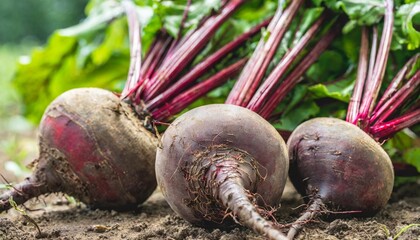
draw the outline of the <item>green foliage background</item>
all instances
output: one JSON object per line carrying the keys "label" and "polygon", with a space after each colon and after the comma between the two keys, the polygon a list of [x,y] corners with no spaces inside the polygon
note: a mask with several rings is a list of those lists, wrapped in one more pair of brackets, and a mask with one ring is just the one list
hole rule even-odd
{"label": "green foliage background", "polygon": [[43,43],[54,30],[65,27],[77,24],[85,15],[83,11],[84,6],[87,4],[88,0],[71,0],[66,1],[48,0],[2,0],[0,7],[0,43],[20,43],[23,41],[34,41]]}

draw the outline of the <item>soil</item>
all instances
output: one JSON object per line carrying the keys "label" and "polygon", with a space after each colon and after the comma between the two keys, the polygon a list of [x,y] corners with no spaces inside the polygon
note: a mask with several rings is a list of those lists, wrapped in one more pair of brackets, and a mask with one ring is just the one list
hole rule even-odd
{"label": "soil", "polygon": [[[52,194],[32,200],[25,204],[24,215],[14,209],[0,215],[0,240],[51,239],[60,239],[67,240],[78,239],[82,240],[89,239],[168,239],[237,240],[245,239],[254,240],[264,238],[238,225],[229,229],[206,229],[193,226],[176,215],[165,201],[161,193],[157,190],[150,198],[135,211],[122,213],[114,211],[105,211],[92,209],[62,194]],[[420,239],[420,180],[415,183],[405,184],[395,189],[391,199],[386,207],[374,217],[364,218],[344,218],[332,220],[320,219],[306,224],[304,230],[298,235],[296,239],[392,239],[397,236],[401,229],[412,226],[399,235],[397,239]],[[283,196],[282,204],[275,214],[280,227],[287,231],[287,224],[297,218],[304,207],[303,202],[289,182]],[[7,159],[0,151],[0,172],[7,176],[10,181],[19,181],[3,169],[3,162]],[[39,228],[40,232],[36,229],[34,221]]]}

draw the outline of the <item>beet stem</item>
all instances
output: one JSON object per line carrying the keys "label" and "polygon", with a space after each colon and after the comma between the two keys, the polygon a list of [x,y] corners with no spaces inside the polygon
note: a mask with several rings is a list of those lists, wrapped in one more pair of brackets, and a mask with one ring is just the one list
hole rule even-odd
{"label": "beet stem", "polygon": [[320,198],[316,198],[312,200],[312,202],[302,216],[299,217],[293,224],[289,230],[287,234],[287,238],[290,240],[294,238],[298,232],[302,229],[304,224],[318,216],[320,213],[321,208],[323,205],[322,201]]}
{"label": "beet stem", "polygon": [[262,27],[267,26],[271,18],[266,20],[240,36],[220,49],[197,65],[190,71],[179,80],[172,85],[166,90],[160,94],[150,101],[146,103],[146,108],[148,111],[152,111],[159,107],[163,104],[168,101],[169,98],[173,97],[178,94],[184,89],[200,77],[219,61],[228,54],[243,43],[252,36],[256,34],[260,31]]}
{"label": "beet stem", "polygon": [[382,96],[380,100],[376,105],[376,107],[372,115],[375,115],[380,108],[382,108],[383,104],[386,102],[397,92],[398,88],[404,79],[407,72],[412,66],[420,58],[420,54],[417,54],[411,58],[403,67],[397,74],[387,88]]}
{"label": "beet stem", "polygon": [[[373,77],[373,73],[375,65],[375,58],[377,53],[378,37],[378,31],[377,26],[373,26],[372,31],[372,43],[371,47],[369,63],[369,67],[368,72],[367,79],[371,79]],[[367,88],[366,85],[365,88]]]}
{"label": "beet stem", "polygon": [[357,118],[359,113],[358,111],[360,106],[361,98],[362,100],[363,89],[367,75],[368,67],[368,50],[369,44],[368,35],[368,31],[367,27],[363,27],[362,29],[361,46],[359,56],[359,60],[356,80],[352,96],[349,103],[346,121],[351,123],[357,125],[358,120]]}
{"label": "beet stem", "polygon": [[162,29],[157,35],[154,40],[148,51],[142,64],[141,71],[137,84],[126,96],[131,96],[132,100],[137,103],[141,100],[136,98],[136,97],[131,95],[141,95],[142,89],[138,88],[144,88],[144,84],[145,80],[151,77],[159,66],[164,58],[165,54],[167,51],[168,45],[173,39]]}
{"label": "beet stem", "polygon": [[268,119],[271,115],[280,101],[283,99],[300,80],[302,76],[306,71],[318,58],[327,48],[336,36],[340,33],[343,23],[342,19],[338,19],[337,21],[327,33],[322,37],[308,54],[295,68],[286,78],[280,85],[276,90],[272,96],[267,102],[263,108],[259,113],[263,118]]}
{"label": "beet stem", "polygon": [[154,54],[150,56],[150,64],[148,61],[148,68],[143,67],[142,72],[138,86],[133,91],[135,94],[133,98],[135,103],[140,103],[142,95],[146,88],[151,85],[150,82],[152,77],[158,70],[163,63],[168,54],[168,50],[171,43],[174,39],[167,34],[165,32],[164,35],[159,39],[158,43],[153,47],[157,50],[152,52]]}
{"label": "beet stem", "polygon": [[172,43],[170,48],[169,49],[169,55],[172,55],[172,52],[180,45],[178,45],[182,37],[182,32],[184,28],[186,20],[187,20],[190,6],[192,0],[188,0],[185,7],[182,18],[180,24],[177,37]]}
{"label": "beet stem", "polygon": [[291,50],[292,51],[287,52],[280,62],[275,68],[264,82],[259,88],[248,104],[247,108],[257,113],[261,111],[264,104],[267,101],[275,87],[278,83],[289,67],[298,56],[320,28],[323,21],[326,15],[322,15],[312,26],[305,34],[300,40]]}
{"label": "beet stem", "polygon": [[138,81],[139,81],[141,69],[141,51],[142,47],[141,42],[141,25],[136,11],[136,7],[131,0],[123,0],[122,3],[124,7],[128,20],[129,31],[130,45],[130,56],[131,58],[127,82],[123,90],[121,95],[121,99],[124,99],[132,89],[136,86]]}
{"label": "beet stem", "polygon": [[[381,123],[383,122],[395,112],[395,110],[399,108],[416,89],[420,84],[420,70],[418,70],[413,77],[392,96],[384,105],[373,115],[369,121],[372,123],[376,121],[378,122],[376,123]],[[374,126],[376,124],[374,124],[370,126]]]}
{"label": "beet stem", "polygon": [[208,19],[201,28],[194,32],[171,56],[165,60],[158,73],[153,76],[148,87],[145,90],[143,96],[143,100],[148,101],[155,97],[172,81],[173,81],[178,74],[184,69],[206,44],[220,26],[222,24],[233,14],[244,1],[245,0],[233,0],[228,3],[221,11],[220,13]]}
{"label": "beet stem", "polygon": [[[177,45],[177,46],[181,46],[185,44],[192,35],[206,23],[212,16],[207,15],[202,18],[197,25],[197,28],[189,31],[182,37]],[[223,0],[220,5],[220,9],[223,9],[226,5],[229,0]]]}
{"label": "beet stem", "polygon": [[392,0],[386,0],[385,3],[386,11],[385,9],[384,26],[380,44],[376,58],[375,65],[372,78],[368,78],[366,82],[366,86],[367,88],[364,95],[359,112],[360,112],[359,119],[362,123],[363,128],[366,128],[368,125],[368,119],[370,115],[373,110],[374,105],[379,92],[383,78],[388,57],[391,44],[393,27],[394,18],[393,13],[393,4]]}
{"label": "beet stem", "polygon": [[277,50],[278,46],[297,12],[300,6],[304,2],[301,0],[294,0],[290,5],[283,13],[282,6],[278,6],[276,13],[269,25],[267,31],[270,35],[268,39],[262,37],[257,47],[241,74],[238,80],[231,91],[226,101],[227,104],[232,104],[243,107],[247,106],[251,98],[254,94],[263,78],[266,71]]}
{"label": "beet stem", "polygon": [[149,69],[153,59],[157,52],[160,48],[155,46],[161,41],[162,37],[162,34],[165,34],[161,31],[157,33],[157,34],[150,46],[144,58],[144,60],[142,64],[141,75],[142,76],[144,76],[146,71],[145,70],[145,69]]}
{"label": "beet stem", "polygon": [[162,62],[165,58],[168,51],[169,45],[172,41],[173,43],[173,38],[166,33],[162,33],[162,34],[159,38],[157,43],[154,47],[150,60],[150,66],[144,68],[141,77],[144,79],[150,79],[159,67]]}
{"label": "beet stem", "polygon": [[155,39],[146,56],[146,58],[142,66],[141,72],[137,84],[126,96],[130,96],[132,102],[138,105],[141,101],[140,97],[142,93],[145,88],[147,83],[152,75],[154,74],[161,64],[167,52],[169,45],[173,39],[168,35],[164,32],[161,32]]}
{"label": "beet stem", "polygon": [[399,131],[405,128],[410,127],[420,122],[420,108],[405,114],[399,117],[383,123],[377,124],[370,128],[370,134],[372,134],[374,138],[375,139],[380,142],[389,138]]}
{"label": "beet stem", "polygon": [[168,102],[160,108],[154,110],[151,114],[154,119],[158,121],[162,121],[179,112],[182,110],[194,101],[208,92],[224,83],[239,72],[246,63],[247,59],[242,59],[220,71],[208,79],[197,84],[193,87],[189,89],[178,95],[169,102]]}

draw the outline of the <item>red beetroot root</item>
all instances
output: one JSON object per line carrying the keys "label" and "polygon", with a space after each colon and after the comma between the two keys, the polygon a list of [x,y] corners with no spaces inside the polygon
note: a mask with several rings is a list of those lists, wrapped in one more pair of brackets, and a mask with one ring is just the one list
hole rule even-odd
{"label": "red beetroot root", "polygon": [[288,166],[286,145],[276,130],[265,120],[257,114],[247,109],[233,105],[221,104],[215,104],[197,108],[190,111],[177,118],[165,132],[162,138],[162,146],[157,150],[156,167],[156,175],[159,187],[172,209],[189,222],[205,227],[214,226],[220,226],[228,216],[232,216],[238,222],[262,234],[271,239],[285,239],[284,235],[269,221],[264,218],[271,214],[263,208],[267,206],[278,206],[287,177]]}
{"label": "red beetroot root", "polygon": [[[308,121],[297,127],[289,138],[288,143],[290,162],[290,168],[289,175],[296,189],[304,196],[310,196],[310,203],[312,204],[306,214],[301,217],[302,221],[312,218],[320,212],[324,204],[330,210],[346,211],[353,212],[357,215],[370,215],[374,214],[384,207],[389,199],[392,191],[394,180],[394,175],[391,161],[388,155],[375,140],[355,125],[339,119],[329,118],[317,118]],[[292,238],[302,226],[298,224],[292,228],[287,237]]]}
{"label": "red beetroot root", "polygon": [[92,88],[70,90],[54,100],[46,110],[40,124],[39,134],[40,150],[39,158],[34,161],[35,168],[33,174],[22,182],[0,196],[0,212],[10,208],[9,198],[12,197],[17,204],[21,204],[30,199],[46,193],[57,192],[62,192],[75,197],[83,202],[96,208],[126,210],[134,208],[145,200],[152,193],[156,186],[154,170],[154,160],[157,142],[157,138],[143,127],[142,122],[138,119],[129,105],[120,101],[118,97],[109,91]]}

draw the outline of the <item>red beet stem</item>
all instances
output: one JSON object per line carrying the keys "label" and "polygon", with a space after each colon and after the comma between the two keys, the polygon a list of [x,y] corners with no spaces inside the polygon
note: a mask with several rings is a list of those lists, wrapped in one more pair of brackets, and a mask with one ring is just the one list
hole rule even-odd
{"label": "red beet stem", "polygon": [[163,39],[162,35],[166,34],[161,30],[161,31],[157,33],[157,34],[150,46],[144,58],[144,62],[142,63],[141,76],[144,76],[146,71],[145,70],[145,69],[149,69],[153,61],[152,61],[155,57],[160,47],[156,47],[162,40]]}
{"label": "red beet stem", "polygon": [[157,39],[156,45],[154,45],[149,56],[146,59],[144,63],[144,68],[143,66],[141,77],[143,80],[146,79],[150,79],[156,71],[160,66],[160,65],[167,55],[168,49],[169,49],[169,45],[175,40],[165,32],[161,32]]}
{"label": "red beet stem", "polygon": [[138,81],[139,81],[141,68],[141,47],[142,49],[141,40],[141,34],[140,30],[141,28],[139,19],[136,11],[136,7],[131,0],[123,0],[122,3],[125,9],[126,14],[128,19],[129,32],[130,44],[130,59],[131,57],[129,71],[126,84],[123,90],[121,95],[121,99],[124,99],[132,89],[136,86]]}
{"label": "red beet stem", "polygon": [[376,99],[378,95],[383,78],[391,44],[393,27],[394,18],[393,13],[393,4],[392,0],[386,0],[385,3],[386,11],[385,9],[384,26],[380,44],[376,58],[375,65],[372,78],[368,78],[366,82],[367,89],[365,91],[359,112],[360,112],[358,119],[362,122],[362,126],[368,126],[368,119],[373,109]]}
{"label": "red beet stem", "polygon": [[146,85],[150,78],[156,71],[160,66],[168,51],[169,45],[174,39],[168,35],[163,29],[158,34],[152,44],[146,55],[145,59],[141,67],[140,71],[140,75],[137,81],[136,86],[129,91],[125,94],[126,98],[130,96],[132,103],[139,104],[141,100],[140,97]]}
{"label": "red beet stem", "polygon": [[257,113],[261,111],[263,107],[265,102],[271,97],[271,94],[275,87],[279,82],[281,78],[287,70],[309,42],[314,37],[316,33],[320,28],[325,16],[325,14],[319,18],[300,40],[291,50],[292,51],[287,52],[280,62],[275,68],[264,82],[259,88],[248,104],[247,108]]}
{"label": "red beet stem", "polygon": [[[399,108],[416,89],[420,84],[420,70],[418,70],[413,77],[392,96],[389,99],[386,103],[384,103],[382,107],[378,109],[376,113],[368,120],[372,123],[376,121],[377,123],[381,123],[387,120],[395,111],[395,110]],[[376,125],[376,123],[372,125]]]}
{"label": "red beet stem", "polygon": [[342,19],[338,19],[337,21],[327,33],[322,37],[308,54],[295,68],[286,78],[280,85],[259,113],[263,118],[268,119],[275,109],[278,104],[291,90],[300,80],[302,76],[306,71],[318,58],[327,48],[336,36],[340,33],[343,23]]}
{"label": "red beet stem", "polygon": [[[370,56],[369,64],[369,68],[368,72],[367,79],[372,79],[374,70],[377,51],[378,39],[378,33],[377,26],[373,26],[372,41]],[[364,89],[367,89],[367,87],[365,84]]]}
{"label": "red beet stem", "polygon": [[396,133],[401,130],[405,128],[410,127],[420,122],[420,108],[405,114],[395,119],[383,123],[377,124],[370,128],[370,133],[373,137],[376,140],[380,142],[390,138],[391,137]]}
{"label": "red beet stem", "polygon": [[166,34],[164,36],[158,43],[155,47],[157,50],[151,59],[151,62],[149,68],[143,68],[142,75],[139,77],[141,78],[138,85],[133,92],[134,96],[133,97],[135,103],[140,104],[142,95],[146,88],[150,86],[150,82],[152,77],[159,69],[167,57],[169,49],[171,43],[175,39]]}
{"label": "red beet stem", "polygon": [[323,206],[322,200],[319,198],[314,198],[309,205],[309,206],[302,216],[299,217],[293,224],[289,230],[287,234],[287,238],[289,239],[293,239],[296,235],[302,228],[304,224],[317,217],[320,213],[321,209]]}
{"label": "red beet stem", "polygon": [[[200,29],[209,18],[211,18],[211,16],[205,16],[201,19],[200,20],[198,24],[197,23],[197,28],[189,31],[181,38],[177,45],[177,46],[181,46],[185,44],[190,37],[199,29]],[[225,7],[229,0],[223,0],[220,5],[220,9],[222,9]]]}
{"label": "red beet stem", "polygon": [[247,59],[242,59],[224,69],[220,71],[208,79],[195,85],[195,86],[186,91],[185,91],[174,98],[169,102],[160,108],[154,110],[151,114],[153,118],[158,121],[162,121],[179,112],[190,104],[197,99],[210,91],[226,82],[229,79],[237,74],[242,68],[246,64]]}
{"label": "red beet stem", "polygon": [[179,80],[166,90],[150,101],[146,103],[146,110],[152,111],[166,102],[170,98],[180,93],[184,89],[204,74],[219,61],[232,51],[238,47],[242,44],[248,39],[252,36],[258,33],[263,27],[267,26],[271,19],[271,18],[266,20],[240,36],[220,49],[210,56],[201,62]]}
{"label": "red beet stem", "polygon": [[417,54],[411,58],[403,67],[397,74],[389,85],[388,87],[385,91],[380,100],[376,105],[376,107],[372,115],[375,115],[377,111],[381,108],[382,108],[383,104],[387,102],[391,97],[393,95],[397,92],[398,88],[402,82],[405,78],[406,73],[410,70],[414,63],[416,63],[419,58],[420,58],[420,54]]}
{"label": "red beet stem", "polygon": [[249,102],[263,78],[269,64],[273,58],[278,46],[280,43],[288,27],[292,21],[300,6],[304,2],[301,0],[296,0],[291,2],[290,6],[282,13],[282,6],[278,6],[276,13],[268,27],[267,31],[270,35],[267,40],[263,35],[256,49],[241,74],[238,80],[231,91],[225,103],[245,107]]}
{"label": "red beet stem", "polygon": [[172,43],[170,48],[169,49],[169,55],[171,55],[174,50],[177,46],[179,46],[178,44],[181,40],[182,36],[182,32],[184,28],[185,23],[188,17],[189,9],[191,4],[191,0],[188,0],[184,10],[180,25],[178,32],[177,37]]}
{"label": "red beet stem", "polygon": [[148,101],[157,96],[170,82],[174,80],[177,75],[182,71],[201,50],[214,34],[221,24],[225,22],[244,1],[245,0],[232,0],[222,9],[220,13],[208,19],[201,28],[196,31],[180,46],[176,50],[163,64],[160,68],[157,74],[154,75],[150,81],[142,96],[143,100]]}
{"label": "red beet stem", "polygon": [[359,56],[359,60],[357,72],[357,76],[352,96],[349,103],[346,121],[351,123],[357,125],[357,118],[359,113],[358,111],[360,106],[361,98],[362,100],[363,89],[367,75],[368,67],[368,50],[369,44],[368,35],[368,31],[367,27],[363,27],[362,29],[361,46]]}

